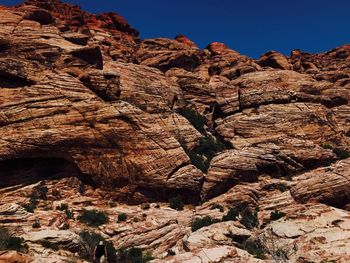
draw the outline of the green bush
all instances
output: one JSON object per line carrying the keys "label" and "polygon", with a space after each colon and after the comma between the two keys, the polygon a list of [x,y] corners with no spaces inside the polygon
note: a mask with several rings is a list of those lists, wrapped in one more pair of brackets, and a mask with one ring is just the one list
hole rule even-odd
{"label": "green bush", "polygon": [[220,212],[224,212],[224,207],[218,204],[213,204],[210,209],[212,210],[217,209],[219,209]]}
{"label": "green bush", "polygon": [[125,250],[120,250],[118,254],[118,263],[145,263],[150,261],[154,259],[153,258],[150,253],[143,254],[142,250],[139,248],[132,247],[132,248]]}
{"label": "green bush", "polygon": [[62,211],[68,210],[68,204],[64,203],[63,203],[58,206],[56,206],[56,209]]}
{"label": "green bush", "polygon": [[109,241],[106,241],[100,234],[92,232],[84,231],[78,234],[82,240],[83,245],[84,243],[85,249],[81,255],[83,259],[89,260],[93,263],[93,252],[97,244],[101,241],[103,241],[106,247],[108,260],[109,263],[119,263],[116,253],[117,252],[113,245],[113,243]]}
{"label": "green bush", "polygon": [[51,242],[45,239],[43,239],[40,243],[43,247],[54,250],[59,250],[59,248],[58,244],[51,243]]}
{"label": "green bush", "polygon": [[203,172],[206,173],[208,169],[210,164],[203,156],[198,154],[194,151],[193,150],[189,150],[186,146],[183,146],[183,148],[186,153],[190,159],[190,160],[192,164]]}
{"label": "green bush", "polygon": [[0,251],[5,250],[15,250],[22,253],[26,253],[29,251],[28,250],[27,246],[23,244],[24,240],[23,238],[18,237],[14,237],[10,235],[7,229],[0,227]]}
{"label": "green bush", "polygon": [[245,250],[250,254],[259,259],[266,259],[265,251],[264,249],[258,240],[252,240],[248,239],[239,246],[240,248]]}
{"label": "green bush", "polygon": [[68,210],[68,209],[64,211],[68,219],[73,219],[74,217],[74,212],[72,210]]}
{"label": "green bush", "polygon": [[192,222],[192,226],[191,228],[193,232],[203,227],[208,226],[215,223],[219,222],[220,221],[209,216],[206,216],[202,218],[197,218]]}
{"label": "green bush", "polygon": [[240,216],[240,223],[246,227],[247,229],[251,229],[256,227],[259,225],[258,216],[258,208],[255,209],[254,213],[251,213],[249,209],[244,205],[240,204],[239,204],[235,207],[230,209],[227,213],[227,214],[223,216],[222,221],[236,221],[238,216]]}
{"label": "green bush", "polygon": [[47,186],[43,183],[39,185],[38,188],[34,189],[37,191],[37,197],[41,199],[46,200],[47,198],[47,194],[48,190]]}
{"label": "green bush", "polygon": [[78,217],[78,220],[81,222],[86,224],[90,226],[98,226],[104,224],[108,222],[108,217],[105,212],[96,210],[89,210],[83,209],[81,213]]}
{"label": "green bush", "polygon": [[181,196],[175,196],[177,197],[170,198],[169,201],[169,206],[174,209],[179,210],[183,210],[184,204],[182,200]]}
{"label": "green bush", "polygon": [[236,221],[240,211],[239,208],[235,207],[236,208],[230,208],[226,215],[223,216],[222,221]]}
{"label": "green bush", "polygon": [[276,211],[272,211],[270,215],[270,219],[273,221],[277,220],[285,216],[286,214],[283,212],[282,212],[275,210]]}
{"label": "green bush", "polygon": [[27,212],[34,213],[34,211],[37,207],[38,202],[36,197],[32,195],[30,197],[29,203],[23,204],[22,206]]}
{"label": "green bush", "polygon": [[122,213],[118,215],[118,223],[121,222],[126,221],[127,217],[127,214],[123,213]]}
{"label": "green bush", "polygon": [[321,145],[324,149],[333,149],[333,146],[329,144],[326,143]]}
{"label": "green bush", "polygon": [[347,151],[347,150],[340,148],[335,148],[333,149],[334,155],[335,153],[339,160],[340,159],[346,159],[350,157],[350,152]]}
{"label": "green bush", "polygon": [[242,217],[240,221],[240,223],[246,227],[248,229],[252,229],[258,226],[259,225],[258,214],[258,209],[254,209],[256,210],[252,213],[248,210],[246,210],[242,211]]}
{"label": "green bush", "polygon": [[186,153],[189,157],[191,161],[191,163],[199,169],[206,173],[207,172],[210,165],[210,163],[212,159],[217,153],[221,152],[226,149],[226,146],[222,143],[216,138],[211,136],[207,136],[199,139],[197,146],[193,148],[195,149],[190,150],[185,146],[183,146],[184,149]]}
{"label": "green bush", "polygon": [[41,226],[40,221],[36,220],[32,225],[32,228],[40,228]]}
{"label": "green bush", "polygon": [[74,213],[71,209],[70,211],[69,208],[68,204],[63,203],[56,207],[57,210],[64,211],[68,219],[70,219],[74,218]]}
{"label": "green bush", "polygon": [[207,119],[200,114],[194,109],[190,108],[183,108],[178,110],[179,114],[180,114],[188,120],[199,132],[204,133],[205,131],[204,126],[206,125],[207,121]]}

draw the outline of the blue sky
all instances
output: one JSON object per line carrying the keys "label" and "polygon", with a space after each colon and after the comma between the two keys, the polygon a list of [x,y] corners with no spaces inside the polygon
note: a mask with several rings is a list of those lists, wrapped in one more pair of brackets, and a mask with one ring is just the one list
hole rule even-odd
{"label": "blue sky", "polygon": [[[350,42],[350,0],[148,0],[68,0],[68,2],[80,5],[83,9],[95,13],[107,11],[114,11],[125,17],[131,25],[140,31],[142,38],[166,37],[172,38],[179,34],[184,34],[196,43],[199,47],[203,48],[208,44],[215,41],[224,42],[230,47],[246,55],[256,58],[268,50],[276,50],[288,55],[292,49],[298,48],[310,52],[326,51],[330,49]],[[0,0],[0,4],[13,5],[22,2],[15,0]]]}

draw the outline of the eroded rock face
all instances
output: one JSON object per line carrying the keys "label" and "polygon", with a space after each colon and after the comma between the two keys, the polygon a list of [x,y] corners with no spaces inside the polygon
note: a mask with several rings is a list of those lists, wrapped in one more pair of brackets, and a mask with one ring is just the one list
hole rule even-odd
{"label": "eroded rock face", "polygon": [[[1,253],[0,257],[21,262],[43,255],[59,262],[70,259],[82,249],[78,233],[88,228],[76,218],[83,208],[104,210],[110,220],[95,230],[119,249],[136,246],[152,252],[157,262],[262,262],[246,251],[245,242],[269,234],[269,228],[281,244],[293,245],[296,238],[302,246],[290,258],[297,262],[307,259],[347,260],[349,256],[347,231],[350,205],[349,183],[350,117],[350,49],[348,44],[320,54],[309,54],[296,49],[289,57],[277,52],[268,52],[256,60],[240,54],[222,43],[214,42],[201,51],[188,37],[180,35],[175,38],[139,39],[137,31],[120,16],[114,13],[90,14],[73,5],[57,1],[30,0],[16,7],[0,7],[0,225],[23,237],[29,248],[30,257],[13,252]],[[253,212],[258,207],[258,228],[247,229],[240,213],[236,221],[220,222],[230,209],[239,205]],[[192,203],[198,207],[185,206],[183,212],[170,209],[166,203],[157,204],[177,195],[181,196],[186,204]],[[192,221],[207,217],[215,218],[215,223],[191,232]],[[74,214],[72,219],[55,207],[63,202],[69,204]],[[28,209],[33,193],[41,197],[34,212]],[[41,241],[50,239],[60,250],[44,249]],[[276,210],[286,213],[285,218],[274,222],[270,213]],[[119,213],[127,213],[128,220],[118,222]],[[128,205],[152,202],[148,208]],[[39,220],[43,229],[33,229],[31,225]],[[330,236],[340,236],[340,227],[346,232],[336,240]],[[48,188],[44,196],[42,192],[43,184]]]}
{"label": "eroded rock face", "polygon": [[342,161],[333,166],[318,169],[308,173],[303,174],[304,177],[298,178],[296,185],[291,188],[291,193],[296,201],[304,203],[311,201],[315,201],[342,208],[348,207],[350,201],[349,198],[349,172],[350,158]]}

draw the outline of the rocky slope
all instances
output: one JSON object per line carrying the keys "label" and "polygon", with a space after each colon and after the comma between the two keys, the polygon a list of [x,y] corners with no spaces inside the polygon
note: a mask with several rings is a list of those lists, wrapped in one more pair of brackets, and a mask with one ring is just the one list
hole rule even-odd
{"label": "rocky slope", "polygon": [[[174,39],[139,39],[138,32],[119,15],[112,13],[95,15],[82,11],[79,7],[56,0],[29,0],[16,7],[0,7],[0,226],[23,238],[28,250],[26,254],[8,250],[0,252],[0,262],[68,262],[83,259],[84,243],[79,235],[83,230],[94,231],[111,241],[116,249],[140,248],[152,254],[155,262],[278,262],[347,262],[350,258],[350,138],[350,44],[319,54],[310,54],[295,49],[288,57],[272,50],[257,60],[242,55],[221,43],[211,43],[203,51],[182,34]],[[97,228],[85,225],[77,218],[83,208],[103,210],[110,220]],[[167,200],[179,195],[186,204],[184,210],[177,211],[168,207]],[[210,225],[191,232],[191,226],[196,219],[206,217],[212,220]],[[244,207],[235,220],[221,221],[230,208]],[[256,207],[258,224],[247,226],[242,219],[248,214],[253,219]],[[66,203],[74,216],[69,216],[55,207]],[[278,212],[282,217],[275,221],[270,218],[271,212]],[[28,212],[28,203],[33,202],[34,194],[36,209]],[[117,222],[120,213],[127,214],[127,221]],[[254,243],[258,248],[250,249],[248,243]],[[259,248],[265,255],[257,259]],[[40,228],[31,227],[40,221]]]}

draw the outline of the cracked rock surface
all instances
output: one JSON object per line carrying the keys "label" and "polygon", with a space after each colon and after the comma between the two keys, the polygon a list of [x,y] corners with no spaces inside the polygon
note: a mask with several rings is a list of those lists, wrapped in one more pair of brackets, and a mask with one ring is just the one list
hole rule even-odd
{"label": "cracked rock surface", "polygon": [[[175,38],[140,39],[138,32],[119,15],[114,13],[92,14],[58,0],[29,0],[16,7],[0,7],[0,226],[23,238],[29,252],[0,251],[0,262],[69,262],[72,258],[83,261],[77,254],[84,250],[79,233],[86,230],[97,232],[118,249],[137,247],[152,254],[154,262],[270,262],[274,255],[271,247],[263,245],[264,257],[246,247],[248,243],[259,240],[268,243],[272,240],[288,250],[288,262],[347,262],[350,258],[350,102],[350,44],[319,54],[311,54],[295,49],[289,57],[272,50],[256,60],[240,54],[222,43],[214,42],[201,51],[188,37],[180,35]],[[104,211],[110,220],[98,227],[87,226],[77,219],[84,208]],[[231,208],[243,206],[252,215],[257,207],[257,226],[247,227],[242,210],[235,219],[221,221]],[[182,211],[168,208],[168,200],[179,195],[186,205]],[[207,226],[191,231],[193,221],[206,217],[212,220]],[[33,212],[25,208],[34,194],[39,200]],[[75,215],[70,216],[56,207],[66,203]],[[284,212],[281,218],[272,221],[271,212]],[[121,212],[127,215],[126,221],[117,221]],[[38,220],[41,226],[37,229],[31,226]],[[47,189],[42,195],[43,184]]]}

